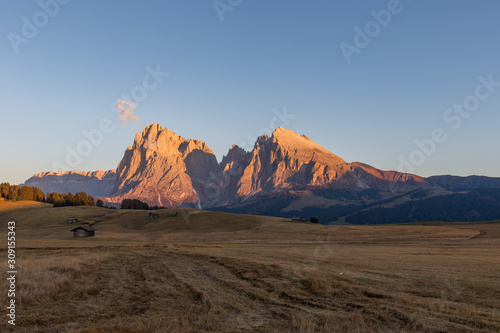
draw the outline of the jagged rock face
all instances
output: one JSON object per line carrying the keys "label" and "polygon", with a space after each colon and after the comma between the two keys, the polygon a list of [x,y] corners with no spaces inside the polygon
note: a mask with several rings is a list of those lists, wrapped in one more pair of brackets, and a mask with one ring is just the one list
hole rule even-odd
{"label": "jagged rock face", "polygon": [[[429,186],[422,177],[391,171],[382,171],[362,163],[349,163],[318,145],[305,136],[283,128],[277,128],[272,135],[259,137],[252,151],[248,152],[234,145],[219,165],[211,149],[203,142],[197,140],[185,139],[158,124],[151,124],[142,132],[137,133],[133,145],[128,147],[116,171],[92,174],[74,173],[62,174],[53,179],[51,174],[38,174],[28,181],[34,186],[59,192],[86,190],[92,195],[106,197],[107,202],[120,203],[123,198],[136,198],[154,205],[170,207],[189,206],[201,208],[219,207],[240,202],[257,195],[267,195],[279,192],[319,188],[324,189],[343,189],[352,190],[377,189],[392,193],[396,193]],[[79,182],[74,183],[76,176],[80,176]]]}
{"label": "jagged rock face", "polygon": [[[454,190],[461,191],[452,200],[451,208],[456,206],[455,200],[462,200],[468,208],[460,219],[468,221],[476,217],[484,219],[497,219],[495,202],[499,192],[485,190],[500,187],[500,178],[439,176],[426,178],[394,171],[383,171],[362,163],[349,163],[313,142],[307,137],[282,128],[277,128],[272,135],[259,137],[252,151],[248,152],[234,145],[218,164],[212,151],[204,142],[184,138],[155,123],[136,135],[133,145],[127,148],[117,170],[90,172],[48,172],[35,175],[23,185],[35,186],[46,192],[73,193],[84,191],[107,202],[118,206],[123,199],[139,199],[149,204],[170,207],[187,206],[239,213],[254,212],[277,216],[300,216],[298,214],[313,214],[326,222],[338,220],[342,222],[367,223],[377,218],[385,222],[386,216],[392,216],[394,221],[408,221],[422,215],[429,220],[436,218],[441,221],[442,214],[434,215],[428,199],[452,195]],[[463,198],[462,190],[482,188]],[[482,215],[477,213],[484,208],[485,201],[489,202],[489,209]],[[409,207],[407,212],[401,213],[400,207]],[[469,207],[469,200],[476,202],[476,206]],[[450,201],[445,198],[440,201],[448,205]]]}
{"label": "jagged rock face", "polygon": [[272,137],[262,136],[258,139],[252,153],[251,160],[245,169],[238,185],[237,195],[243,197],[265,191],[313,186],[325,186],[351,169],[345,161],[316,144],[305,136],[300,136],[289,130],[278,128],[273,132]]}
{"label": "jagged rock face", "polygon": [[74,194],[83,191],[95,197],[100,196],[106,197],[111,195],[116,179],[116,174],[115,170],[102,171],[101,170],[93,172],[73,171],[49,172],[43,172],[35,175],[26,181],[23,185],[37,187],[45,192],[72,193]]}
{"label": "jagged rock face", "polygon": [[212,206],[223,206],[234,202],[237,195],[239,183],[243,173],[252,159],[252,153],[244,151],[244,150],[236,145],[234,145],[223,158],[220,165],[219,170],[215,178],[218,188],[218,195],[214,197],[211,203]]}
{"label": "jagged rock face", "polygon": [[205,203],[208,190],[203,186],[218,169],[218,164],[212,150],[203,142],[190,139],[185,139],[175,133],[163,128],[158,124],[151,124],[143,132],[137,134],[133,145],[127,149],[122,160],[119,164],[117,170],[117,180],[112,193],[114,201],[124,198],[136,198],[148,202],[149,204],[169,207],[186,206],[200,207]]}
{"label": "jagged rock face", "polygon": [[[225,202],[234,201],[254,195],[286,190],[300,190],[310,188],[339,188],[355,190],[374,188],[398,192],[425,186],[424,179],[414,175],[382,171],[367,165],[359,163],[349,163],[318,145],[304,135],[300,136],[294,132],[283,128],[276,128],[271,137],[262,136],[258,139],[252,152],[245,154],[241,152],[236,153],[231,150],[222,164],[224,169],[221,187],[228,184],[235,186],[232,198],[226,198]],[[230,172],[230,176],[225,175]]]}

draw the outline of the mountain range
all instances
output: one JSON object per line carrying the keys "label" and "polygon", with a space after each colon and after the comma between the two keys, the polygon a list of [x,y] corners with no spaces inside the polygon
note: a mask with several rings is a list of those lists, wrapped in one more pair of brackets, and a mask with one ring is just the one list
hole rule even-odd
{"label": "mountain range", "polygon": [[248,152],[233,144],[220,163],[205,142],[184,138],[158,124],[151,124],[136,135],[132,146],[127,148],[122,159],[115,170],[90,172],[72,171],[39,173],[27,180],[24,185],[35,186],[46,192],[74,192],[84,191],[111,204],[119,204],[123,198],[141,199],[151,205],[170,207],[191,207],[240,213],[257,213],[276,216],[287,216],[318,217],[322,223],[342,222],[359,223],[379,223],[408,222],[425,220],[464,221],[500,219],[500,178],[473,176],[469,177],[437,176],[426,178],[411,174],[392,171],[383,171],[363,163],[355,162],[349,163],[312,141],[308,137],[280,127],[269,136],[263,135],[258,138],[252,151]]}

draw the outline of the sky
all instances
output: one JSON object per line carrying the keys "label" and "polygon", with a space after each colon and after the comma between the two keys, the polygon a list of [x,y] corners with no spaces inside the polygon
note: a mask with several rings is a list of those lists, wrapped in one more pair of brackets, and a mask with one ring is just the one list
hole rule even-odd
{"label": "sky", "polygon": [[137,132],[151,123],[158,123],[184,137],[205,141],[220,161],[234,143],[250,151],[257,137],[281,126],[302,134],[349,162],[360,161],[381,169],[411,172],[424,176],[445,174],[500,176],[500,19],[500,2],[493,0],[480,1],[448,0],[437,1],[253,0],[76,1],[58,0],[22,1],[0,0],[0,97],[1,105],[0,180],[18,184],[42,171],[77,170],[89,171],[115,169]]}

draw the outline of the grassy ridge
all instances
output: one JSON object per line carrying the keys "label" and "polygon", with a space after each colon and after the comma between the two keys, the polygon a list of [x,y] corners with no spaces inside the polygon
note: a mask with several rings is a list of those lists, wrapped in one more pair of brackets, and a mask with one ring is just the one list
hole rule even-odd
{"label": "grassy ridge", "polygon": [[[84,241],[114,240],[155,241],[229,242],[272,243],[310,243],[326,238],[342,241],[358,241],[378,239],[386,241],[427,237],[436,238],[459,237],[471,237],[478,233],[472,230],[458,229],[450,225],[438,225],[423,227],[415,226],[329,226],[298,223],[293,223],[288,219],[250,215],[241,215],[229,213],[205,211],[191,209],[159,210],[160,217],[149,219],[149,211],[135,210],[111,210],[103,208],[81,206],[73,207],[53,207],[43,204],[32,205],[28,204],[15,205],[15,209],[0,214],[0,221],[16,220],[18,237],[35,239],[72,240],[71,229],[84,222],[91,223],[96,230],[96,237]],[[68,223],[68,218],[77,218],[79,223]],[[170,217],[171,210],[179,214],[174,217]],[[0,230],[1,235],[5,230]]]}
{"label": "grassy ridge", "polygon": [[[25,202],[21,204],[12,204],[5,202],[0,202],[0,220],[16,220],[19,237],[28,238],[40,238],[63,239],[72,237],[70,230],[76,226],[85,222],[92,224],[98,230],[97,237],[114,237],[120,234],[127,237],[133,234],[143,234],[174,233],[179,231],[196,233],[211,232],[226,232],[246,230],[256,228],[265,220],[273,220],[280,221],[281,219],[201,211],[193,209],[177,209],[178,216],[170,216],[170,210],[159,210],[160,217],[151,219],[148,216],[150,211],[136,210],[111,210],[103,208],[79,206],[75,207],[60,207],[54,208],[50,205]],[[68,218],[78,218],[78,223],[69,223]]]}
{"label": "grassy ridge", "polygon": [[53,206],[52,204],[47,204],[39,202],[33,201],[14,201],[0,200],[0,214],[5,214],[11,212],[28,209],[41,208],[49,208]]}

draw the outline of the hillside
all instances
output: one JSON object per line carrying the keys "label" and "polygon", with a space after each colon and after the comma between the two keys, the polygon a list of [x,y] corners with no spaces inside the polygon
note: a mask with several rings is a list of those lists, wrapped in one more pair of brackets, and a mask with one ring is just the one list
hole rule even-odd
{"label": "hillside", "polygon": [[[294,222],[289,219],[264,216],[205,211],[189,208],[158,210],[159,218],[148,218],[149,211],[137,210],[112,210],[103,208],[83,206],[69,207],[54,207],[50,205],[27,202],[16,203],[15,209],[9,210],[5,207],[11,206],[8,202],[0,201],[0,224],[11,220],[16,221],[17,237],[23,239],[37,239],[75,241],[71,229],[83,223],[90,223],[96,230],[96,237],[86,240],[91,242],[106,241],[158,241],[191,242],[266,243],[278,244],[297,243],[310,243],[330,232],[329,239],[346,241],[358,234],[356,241],[372,235],[359,236],[359,226],[328,226]],[[452,227],[438,226],[433,227],[435,238],[450,237],[471,237],[478,234],[474,231],[458,230]],[[367,230],[380,234],[387,230],[386,239],[398,238],[402,236],[391,227],[379,226]],[[409,239],[421,237],[428,231],[418,227],[406,227],[405,237]],[[77,223],[68,222],[69,217],[78,219]],[[170,216],[171,211],[177,212],[178,216]]]}
{"label": "hillside", "polygon": [[[7,220],[16,220],[17,246],[19,264],[16,323],[16,333],[68,332],[224,332],[389,332],[496,332],[500,327],[499,307],[500,291],[498,283],[500,245],[500,223],[465,223],[362,226],[326,226],[291,222],[287,220],[257,216],[209,212],[193,209],[178,209],[178,217],[170,217],[167,210],[160,210],[160,218],[148,219],[147,211],[113,210],[91,207],[55,207],[27,202],[12,203],[0,201],[0,237],[5,237]],[[65,221],[69,216],[93,223],[97,230],[95,238],[73,239],[69,230],[75,226]],[[0,295],[0,302],[7,303],[7,293]],[[6,284],[7,274],[3,271],[0,277]]]}
{"label": "hillside", "polygon": [[[80,224],[86,222],[93,225],[97,230],[95,239],[117,239],[152,240],[164,237],[169,237],[173,234],[185,233],[190,234],[209,232],[213,233],[252,230],[260,226],[263,222],[282,221],[283,219],[202,211],[194,209],[176,209],[178,216],[172,217],[168,214],[173,210],[160,210],[158,218],[151,219],[148,217],[149,211],[135,210],[112,210],[103,208],[79,206],[75,207],[55,207],[45,204],[34,204],[27,202],[14,205],[1,201],[0,206],[0,221],[12,220],[17,221],[18,237],[25,238],[54,239],[69,239],[73,236],[70,230]],[[78,219],[77,223],[68,222],[69,217]]]}
{"label": "hillside", "polygon": [[22,210],[30,210],[44,208],[52,208],[53,206],[52,204],[48,204],[35,201],[16,201],[0,200],[0,214],[4,214]]}
{"label": "hillside", "polygon": [[408,195],[405,200],[396,205],[380,205],[358,211],[345,217],[345,222],[356,224],[381,224],[424,221],[463,222],[483,221],[498,220],[500,212],[500,189],[481,189],[465,191],[449,192],[444,195],[434,196],[431,192],[424,190],[416,191]]}

